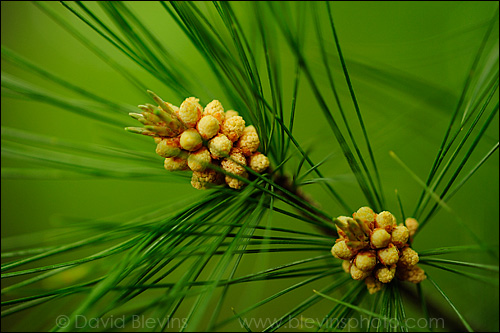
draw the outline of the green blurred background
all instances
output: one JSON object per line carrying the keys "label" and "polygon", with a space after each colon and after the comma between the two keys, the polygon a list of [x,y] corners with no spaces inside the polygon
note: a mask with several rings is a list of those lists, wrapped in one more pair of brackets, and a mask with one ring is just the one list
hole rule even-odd
{"label": "green blurred background", "polygon": [[[463,86],[467,71],[498,2],[335,2],[331,4],[338,34],[379,165],[390,210],[399,211],[393,189],[397,188],[408,211],[412,210],[422,188],[387,154],[392,150],[422,178],[426,177]],[[60,216],[91,218],[111,216],[156,203],[177,201],[200,193],[186,183],[157,182],[120,179],[81,178],[64,180],[2,179],[2,246],[31,241],[47,229],[60,227]],[[145,97],[113,70],[32,4],[27,2],[1,2],[2,44],[49,71],[102,96],[134,106],[145,102]],[[147,138],[139,138],[81,116],[44,104],[2,97],[1,106],[1,125],[74,141],[116,146],[126,146],[154,154],[154,147]],[[328,154],[334,155],[323,167],[325,175],[332,178],[353,207],[365,205],[331,132],[322,118],[320,110],[314,105],[312,92],[304,84],[299,94],[295,134],[299,141],[312,149],[312,156],[318,161]],[[498,152],[493,156],[449,204],[487,244],[498,244]],[[145,1],[128,4],[166,46],[191,68],[197,80],[210,87],[208,91],[192,92],[206,103],[213,97],[224,103],[224,95],[202,58],[158,3]],[[498,331],[498,288],[438,270],[426,267],[474,327]],[[447,246],[473,244],[473,240],[448,213],[441,211],[419,235],[415,245],[416,250]],[[62,15],[77,29],[166,100],[178,105],[182,101],[169,98],[173,92],[132,63],[57,3],[47,4]],[[69,98],[77,98],[60,87],[2,61],[2,71]],[[47,314],[35,308],[2,320],[2,330],[21,330],[33,327],[22,319],[29,315],[31,319],[44,318]],[[294,62],[284,41],[278,40],[283,51],[282,66],[285,99],[291,96]],[[321,62],[317,41],[308,38],[307,55],[319,83],[327,92],[328,80],[321,72]],[[469,168],[484,155],[498,139],[498,116],[473,156]],[[257,300],[271,290],[289,285],[292,281],[276,281],[260,286],[256,293],[243,290],[244,295]],[[330,213],[337,216],[338,207],[323,196],[320,187],[304,188]],[[341,69],[337,66],[334,70],[344,105],[351,108],[348,91],[342,80]],[[244,27],[251,26],[252,18],[244,15],[248,2],[232,3]],[[273,255],[254,265],[267,267],[291,260],[286,255]],[[460,259],[497,265],[493,258],[462,254]],[[263,315],[280,315],[280,307],[291,302],[285,298],[279,304],[262,310]],[[20,166],[35,167],[31,161],[16,161],[2,158],[2,167]],[[302,290],[289,297],[299,300],[310,295],[310,289]],[[274,225],[287,224],[291,221],[274,214]],[[432,299],[442,302],[430,285],[425,285]],[[334,45],[326,45],[331,57],[336,57]],[[241,302],[236,292],[228,303]],[[311,22],[307,20],[308,36],[313,30]],[[444,305],[445,311],[454,314]],[[157,167],[162,168],[161,158]]]}

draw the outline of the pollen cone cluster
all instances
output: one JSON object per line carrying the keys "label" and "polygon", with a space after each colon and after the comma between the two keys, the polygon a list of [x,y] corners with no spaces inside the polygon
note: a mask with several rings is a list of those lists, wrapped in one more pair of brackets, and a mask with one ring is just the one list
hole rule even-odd
{"label": "pollen cone cluster", "polygon": [[397,224],[396,219],[390,212],[384,211],[377,214],[369,207],[362,207],[350,217],[340,216],[334,220],[339,236],[331,251],[333,256],[343,260],[342,266],[347,273],[351,274],[352,278],[356,280],[364,280],[369,292],[372,294],[380,290],[384,284],[392,281],[394,277],[414,283],[419,283],[426,278],[424,271],[416,265],[419,260],[418,253],[409,246],[408,240],[412,238],[418,227],[418,222],[412,218],[406,219],[405,224]]}
{"label": "pollen cone cluster", "polygon": [[[150,104],[140,105],[141,113],[129,113],[130,116],[142,123],[145,127],[130,127],[124,128],[128,131],[153,137],[157,145],[156,153],[165,158],[164,167],[169,171],[178,171],[189,170],[193,171],[191,185],[198,189],[203,189],[213,184],[219,185],[225,183],[232,188],[239,189],[245,184],[242,180],[235,177],[248,178],[246,166],[259,173],[265,172],[269,165],[269,159],[263,154],[257,151],[260,144],[259,136],[254,126],[246,126],[244,119],[234,110],[225,111],[219,100],[214,100],[203,108],[199,103],[199,99],[192,97],[185,99],[179,107],[164,101],[153,92],[147,91],[158,106]],[[216,171],[217,167],[222,168],[226,173]]]}

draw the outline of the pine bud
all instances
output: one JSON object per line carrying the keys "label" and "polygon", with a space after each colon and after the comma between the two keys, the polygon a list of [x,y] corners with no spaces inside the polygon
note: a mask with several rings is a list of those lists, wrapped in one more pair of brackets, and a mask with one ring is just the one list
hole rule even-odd
{"label": "pine bud", "polygon": [[364,280],[367,287],[369,293],[372,294],[373,294],[381,290],[383,286],[383,284],[378,280],[372,276],[369,276]]}
{"label": "pine bud", "polygon": [[377,269],[376,269],[374,274],[377,279],[381,282],[383,283],[387,283],[391,282],[395,275],[396,271],[396,265],[395,265],[388,267],[382,266]]}
{"label": "pine bud", "polygon": [[251,169],[259,173],[261,173],[266,170],[269,166],[270,163],[268,158],[264,154],[257,152],[252,155],[249,160],[249,165]]}
{"label": "pine bud", "polygon": [[363,271],[372,271],[375,266],[377,262],[376,257],[376,256],[373,252],[369,251],[362,251],[357,254],[354,260],[354,263],[357,267],[358,268]]}
{"label": "pine bud", "polygon": [[218,100],[214,100],[209,103],[206,106],[203,112],[203,115],[210,115],[216,118],[219,122],[221,124],[223,123],[226,117],[223,106],[222,105]]}
{"label": "pine bud", "polygon": [[394,215],[387,210],[377,214],[369,207],[362,207],[353,214],[353,218],[346,216],[340,216],[333,219],[339,236],[331,250],[333,257],[343,260],[342,265],[343,270],[350,273],[352,278],[358,280],[365,279],[365,283],[370,294],[375,293],[381,289],[385,283],[391,282],[396,275],[401,279],[417,284],[426,278],[424,271],[416,265],[419,260],[418,253],[409,247],[408,240],[411,228],[414,234],[418,227],[418,222],[411,217],[405,220],[406,227],[401,224],[397,227]]}
{"label": "pine bud", "polygon": [[228,157],[224,159],[221,163],[221,167],[226,171],[233,174],[238,175],[242,175],[245,171],[244,167],[242,166],[246,166],[246,160],[241,151],[237,149],[233,149]]}
{"label": "pine bud", "polygon": [[223,123],[221,130],[222,133],[227,136],[227,138],[233,142],[237,141],[242,134],[245,128],[245,122],[241,116],[234,116],[225,120]]}
{"label": "pine bud", "polygon": [[228,156],[233,146],[231,141],[223,134],[219,133],[219,134],[210,140],[208,146],[209,149],[211,154],[212,154],[212,158],[217,159],[223,158]]}
{"label": "pine bud", "polygon": [[181,134],[180,139],[180,146],[184,149],[190,151],[195,151],[199,149],[202,145],[202,139],[200,135],[196,130],[197,129],[188,129]]}
{"label": "pine bud", "polygon": [[156,149],[156,153],[161,156],[166,158],[169,157],[173,157],[178,156],[181,152],[179,138],[163,138],[157,145]]}
{"label": "pine bud", "polygon": [[368,224],[375,221],[375,214],[373,210],[371,208],[367,207],[360,207],[357,212],[352,215],[356,218],[359,218],[360,220],[368,222]]}
{"label": "pine bud", "polygon": [[411,240],[412,239],[416,232],[419,226],[419,222],[416,219],[412,218],[408,218],[405,220],[405,224],[409,232],[409,236]]}
{"label": "pine bud", "polygon": [[206,170],[200,172],[196,171],[194,171],[192,176],[191,183],[194,188],[199,189],[204,189],[208,188],[211,184],[220,184],[221,180],[221,175],[216,172],[215,170],[211,169],[204,169]]}
{"label": "pine bud", "polygon": [[393,243],[389,244],[387,248],[384,248],[377,251],[377,255],[380,262],[386,266],[390,266],[397,263],[399,259],[399,253],[396,247]]}
{"label": "pine bud", "polygon": [[201,118],[197,124],[197,129],[199,133],[204,140],[207,140],[215,136],[219,131],[220,125],[219,126],[219,121],[214,117],[210,115],[206,115]]}
{"label": "pine bud", "polygon": [[187,161],[189,167],[192,171],[196,171],[200,172],[205,170],[210,163],[211,161],[211,157],[210,153],[206,147],[202,147],[196,151],[189,154]]}
{"label": "pine bud", "polygon": [[376,218],[376,225],[378,228],[382,228],[389,232],[391,232],[393,227],[396,225],[396,219],[393,214],[387,211],[382,211],[384,212],[379,213]]}
{"label": "pine bud", "polygon": [[236,144],[236,147],[240,148],[245,156],[251,156],[255,152],[256,152],[260,144],[259,136],[254,126],[250,125],[250,126],[245,127],[239,139]]}
{"label": "pine bud", "polygon": [[391,236],[385,229],[377,228],[375,228],[371,236],[371,242],[374,248],[382,248],[387,246],[391,240]]}
{"label": "pine bud", "polygon": [[231,117],[235,116],[239,116],[239,113],[237,111],[233,110],[229,110],[225,112],[225,119],[231,118]]}
{"label": "pine bud", "polygon": [[351,260],[354,255],[354,253],[352,249],[348,247],[345,240],[342,240],[335,243],[331,251],[334,257],[345,260]]}
{"label": "pine bud", "polygon": [[[239,189],[245,186],[245,182],[236,178],[226,175],[225,177],[225,181],[228,186],[235,189]],[[244,173],[240,175],[237,175],[243,178],[248,178],[248,174],[245,170]]]}
{"label": "pine bud", "polygon": [[409,237],[409,230],[404,226],[400,225],[393,228],[392,233],[392,240],[395,245],[399,248],[403,247],[407,242]]}
{"label": "pine bud", "polygon": [[419,258],[418,253],[409,247],[405,247],[405,248],[401,250],[401,255],[398,262],[398,265],[403,266],[409,268],[415,265],[419,262]]}
{"label": "pine bud", "polygon": [[349,260],[343,260],[342,262],[342,266],[343,270],[347,273],[350,273],[350,269],[352,264]]}
{"label": "pine bud", "polygon": [[185,99],[181,105],[177,113],[178,118],[189,128],[194,128],[201,117],[203,108],[199,103],[199,99],[194,97],[190,97]]}
{"label": "pine bud", "polygon": [[350,271],[351,275],[352,278],[356,280],[362,280],[368,277],[371,273],[371,271],[364,271],[360,269],[355,265],[351,265]]}
{"label": "pine bud", "polygon": [[397,277],[402,280],[417,284],[421,282],[427,278],[426,274],[425,276],[425,271],[417,265],[414,266],[409,268],[403,267],[398,267],[397,272]]}
{"label": "pine bud", "polygon": [[169,171],[178,171],[187,170],[188,168],[187,162],[186,159],[181,158],[177,157],[170,157],[165,159],[164,164],[165,169]]}

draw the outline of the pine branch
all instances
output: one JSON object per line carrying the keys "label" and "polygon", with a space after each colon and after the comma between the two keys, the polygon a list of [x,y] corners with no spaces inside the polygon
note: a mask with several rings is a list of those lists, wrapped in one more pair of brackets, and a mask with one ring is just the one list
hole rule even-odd
{"label": "pine branch", "polygon": [[[433,301],[426,297],[425,302],[425,307],[427,308],[429,315],[433,318],[443,318],[446,325],[450,331],[459,332],[464,331],[464,327],[458,321],[453,318],[452,314],[445,311]],[[314,206],[319,206],[312,198],[295,186],[289,177],[285,175],[278,175],[274,180],[284,188],[295,194],[295,195],[302,200],[293,199],[297,204],[301,205],[304,209],[308,209],[309,205]],[[417,291],[412,288],[407,284],[403,283],[398,284],[401,294],[410,299],[413,304],[417,304],[421,302],[421,298]],[[334,242],[334,237],[338,237],[333,229],[325,228],[320,226],[316,226],[319,231],[328,236],[332,236],[332,245]],[[326,220],[324,221],[332,223],[323,216],[317,216]],[[306,201],[308,205],[304,204]]]}

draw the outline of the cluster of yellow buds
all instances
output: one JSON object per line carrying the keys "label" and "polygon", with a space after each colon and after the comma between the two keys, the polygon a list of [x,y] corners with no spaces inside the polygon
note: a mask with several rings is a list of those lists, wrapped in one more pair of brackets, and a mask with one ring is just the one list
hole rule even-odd
{"label": "cluster of yellow buds", "polygon": [[384,211],[377,214],[369,207],[361,207],[352,217],[340,216],[334,220],[339,236],[331,251],[333,256],[343,260],[342,266],[346,272],[351,274],[352,278],[356,280],[364,280],[371,295],[380,290],[384,284],[392,281],[395,276],[402,280],[418,284],[426,278],[424,271],[416,265],[419,260],[418,253],[409,246],[408,240],[412,239],[418,227],[418,222],[413,218],[407,218],[404,226],[401,222],[398,226],[395,217],[389,211]]}
{"label": "cluster of yellow buds", "polygon": [[[230,175],[236,175],[242,178],[248,178],[248,173],[243,166],[247,166],[259,173],[265,172],[269,165],[269,159],[263,154],[257,151],[260,144],[259,136],[254,126],[246,126],[244,119],[234,110],[225,111],[219,100],[213,100],[203,108],[199,103],[199,99],[192,97],[185,99],[179,107],[164,101],[153,92],[147,91],[158,105],[147,104],[137,106],[143,111],[139,113],[129,113],[130,116],[142,123],[145,127],[130,127],[124,128],[128,131],[153,137],[157,145],[156,153],[165,158],[164,167],[169,171],[176,171],[189,170],[193,171],[191,185],[198,189],[204,189],[210,184],[221,184],[225,183],[232,188],[238,189],[244,186],[244,182]],[[216,171],[212,166],[217,166],[230,173],[225,175]]]}

